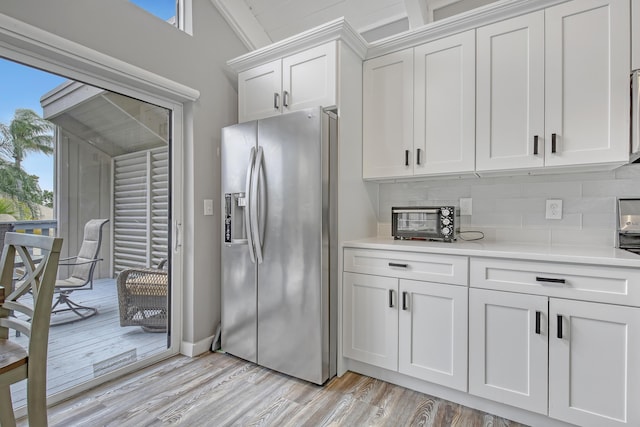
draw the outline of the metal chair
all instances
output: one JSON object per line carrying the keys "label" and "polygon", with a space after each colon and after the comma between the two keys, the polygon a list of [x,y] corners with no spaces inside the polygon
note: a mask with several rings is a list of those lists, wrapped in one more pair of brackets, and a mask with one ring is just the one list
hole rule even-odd
{"label": "metal chair", "polygon": [[[27,405],[29,426],[47,426],[46,395],[46,380],[47,358],[50,316],[62,239],[50,237],[18,233],[6,233],[5,244],[0,261],[0,286],[10,293],[0,304],[0,424],[4,427],[15,426],[15,417],[11,398],[10,385],[22,380],[27,379]],[[9,328],[29,337],[28,348],[23,347],[9,339]],[[14,285],[14,271],[18,259],[24,274]],[[18,299],[28,293],[32,295],[33,305],[19,302]],[[39,248],[42,253],[42,257],[34,261],[30,251],[34,248]],[[10,312],[25,314],[30,321],[9,317]]]}
{"label": "metal chair", "polygon": [[[51,324],[58,325],[72,322],[78,320],[83,320],[98,314],[97,308],[85,306],[77,303],[71,300],[70,296],[72,292],[82,290],[89,290],[93,289],[93,278],[94,272],[97,262],[103,260],[98,257],[102,239],[102,232],[104,225],[110,220],[106,219],[92,219],[85,224],[82,244],[78,253],[75,257],[61,259],[60,266],[72,266],[70,278],[56,280],[55,289],[57,293],[57,299],[53,305],[51,313],[55,315],[67,312],[72,312],[81,318],[76,318],[64,319],[60,321],[54,318]],[[66,305],[66,308],[56,308],[61,305]]]}

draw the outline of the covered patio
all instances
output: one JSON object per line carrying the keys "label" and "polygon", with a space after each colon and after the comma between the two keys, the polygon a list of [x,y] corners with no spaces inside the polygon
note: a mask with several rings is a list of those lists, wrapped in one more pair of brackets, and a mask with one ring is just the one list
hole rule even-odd
{"label": "covered patio", "polygon": [[[119,323],[118,301],[115,279],[99,279],[94,284],[94,289],[90,291],[77,292],[75,298],[78,302],[98,309],[98,314],[85,320],[50,327],[47,379],[48,395],[58,393],[114,371],[134,362],[144,359],[167,349],[167,333],[148,333],[138,326],[121,327]],[[12,398],[16,408],[26,404],[26,381],[12,385]],[[17,337],[13,334],[10,339],[26,345],[28,339],[24,336]]]}

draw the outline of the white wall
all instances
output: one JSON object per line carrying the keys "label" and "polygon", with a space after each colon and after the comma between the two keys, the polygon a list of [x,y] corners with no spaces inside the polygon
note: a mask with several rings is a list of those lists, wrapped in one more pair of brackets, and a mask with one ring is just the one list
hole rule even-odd
{"label": "white wall", "polygon": [[198,343],[213,335],[220,318],[219,231],[219,205],[215,210],[216,216],[203,216],[202,200],[209,197],[219,203],[219,161],[216,155],[222,126],[237,122],[237,95],[233,76],[224,70],[227,59],[246,53],[246,49],[219,15],[209,0],[193,0],[193,37],[180,31],[124,0],[67,0],[50,2],[38,0],[10,0],[0,2],[0,12],[11,17],[200,91],[201,96],[196,102],[185,105],[185,197],[183,235],[185,279],[183,302],[184,317],[183,342]]}
{"label": "white wall", "polygon": [[[640,198],[640,164],[632,164],[607,172],[490,178],[434,180],[420,182],[380,184],[379,193],[379,236],[390,236],[391,207],[406,205],[412,206],[425,205],[453,204],[459,207],[459,198],[471,197],[473,202],[473,215],[461,217],[461,229],[466,230],[479,230],[484,232],[488,240],[529,243],[574,244],[600,246],[615,246],[616,197]],[[545,199],[563,199],[563,218],[559,220],[545,220]]]}

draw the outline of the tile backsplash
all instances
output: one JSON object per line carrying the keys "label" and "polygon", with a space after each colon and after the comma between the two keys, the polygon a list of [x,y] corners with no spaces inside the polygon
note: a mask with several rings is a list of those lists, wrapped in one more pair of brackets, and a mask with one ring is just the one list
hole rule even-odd
{"label": "tile backsplash", "polygon": [[[640,198],[640,164],[631,164],[607,172],[573,173],[548,175],[443,179],[409,182],[381,183],[379,187],[378,235],[391,236],[391,206],[410,206],[451,204],[459,207],[459,198],[472,198],[472,215],[460,217],[461,230],[476,230],[484,232],[486,240],[525,243],[574,244],[594,246],[615,246],[616,230],[616,198]],[[562,219],[545,219],[546,199],[561,199],[563,203]]]}

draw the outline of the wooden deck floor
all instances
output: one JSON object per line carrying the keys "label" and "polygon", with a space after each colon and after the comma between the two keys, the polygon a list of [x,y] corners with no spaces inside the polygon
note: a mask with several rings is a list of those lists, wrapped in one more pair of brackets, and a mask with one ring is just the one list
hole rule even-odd
{"label": "wooden deck floor", "polygon": [[[94,282],[94,290],[77,291],[72,294],[72,300],[85,305],[98,308],[98,314],[88,319],[51,327],[49,341],[47,386],[49,395],[53,394],[91,380],[96,377],[109,372],[133,361],[140,360],[163,351],[167,348],[167,334],[145,332],[139,327],[121,327],[119,323],[118,306],[115,279],[101,279]],[[12,396],[15,409],[26,404],[26,381],[12,385]],[[26,337],[12,338],[25,344]],[[60,315],[54,315],[52,321],[56,320]]]}
{"label": "wooden deck floor", "polygon": [[[173,425],[196,426],[408,426],[441,427],[521,427],[521,424],[351,372],[333,379],[323,387],[290,377],[225,354],[208,353],[196,358],[177,356],[88,391],[79,396],[50,408],[48,412],[50,426],[156,426]],[[19,420],[18,426],[26,426],[26,420]]]}

